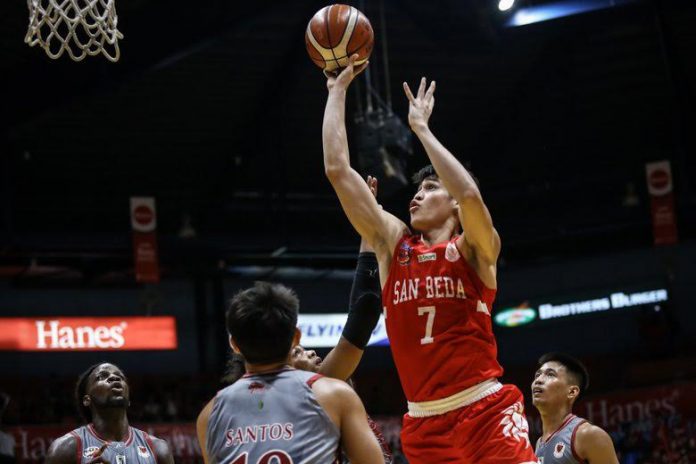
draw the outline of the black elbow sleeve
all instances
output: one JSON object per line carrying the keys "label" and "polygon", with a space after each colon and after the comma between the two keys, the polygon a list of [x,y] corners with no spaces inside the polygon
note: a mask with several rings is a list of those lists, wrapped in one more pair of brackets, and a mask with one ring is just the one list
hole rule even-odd
{"label": "black elbow sleeve", "polygon": [[382,310],[381,305],[381,289],[377,261],[374,253],[360,253],[351,291],[348,317],[342,335],[351,343],[361,349],[365,348],[378,321]]}

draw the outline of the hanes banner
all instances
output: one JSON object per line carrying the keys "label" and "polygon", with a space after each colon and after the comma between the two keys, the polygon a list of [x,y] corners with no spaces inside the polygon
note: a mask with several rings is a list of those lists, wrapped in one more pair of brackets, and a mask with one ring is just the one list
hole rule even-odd
{"label": "hanes banner", "polygon": [[0,350],[11,351],[102,351],[125,350],[172,350],[177,348],[176,322],[174,317],[168,316],[158,317],[122,317],[86,318],[81,317],[35,318],[0,318]]}

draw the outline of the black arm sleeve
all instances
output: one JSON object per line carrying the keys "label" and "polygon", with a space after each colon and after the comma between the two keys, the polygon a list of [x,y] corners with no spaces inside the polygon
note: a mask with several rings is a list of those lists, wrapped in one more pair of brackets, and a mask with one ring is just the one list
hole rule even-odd
{"label": "black arm sleeve", "polygon": [[360,253],[354,276],[350,297],[348,318],[342,334],[344,338],[357,347],[361,349],[365,348],[378,321],[382,310],[380,281],[377,261],[374,253]]}

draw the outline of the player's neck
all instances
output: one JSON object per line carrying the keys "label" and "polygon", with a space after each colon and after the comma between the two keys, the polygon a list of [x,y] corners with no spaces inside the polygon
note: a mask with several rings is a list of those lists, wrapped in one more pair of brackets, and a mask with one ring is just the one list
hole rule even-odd
{"label": "player's neck", "polygon": [[542,426],[543,430],[542,437],[545,441],[548,439],[550,435],[557,431],[568,417],[572,413],[570,409],[565,406],[556,410],[540,413],[542,421]]}
{"label": "player's neck", "polygon": [[245,363],[246,367],[246,372],[249,374],[260,374],[272,372],[280,370],[289,366],[287,360],[282,362],[278,362],[262,364],[251,364]]}
{"label": "player's neck", "polygon": [[428,246],[432,246],[441,243],[449,241],[453,237],[456,232],[448,221],[439,227],[428,230],[421,233],[421,238],[424,243]]}
{"label": "player's neck", "polygon": [[110,408],[99,412],[93,416],[92,424],[94,429],[101,438],[110,441],[124,441],[127,439],[129,426],[126,410],[125,408]]}

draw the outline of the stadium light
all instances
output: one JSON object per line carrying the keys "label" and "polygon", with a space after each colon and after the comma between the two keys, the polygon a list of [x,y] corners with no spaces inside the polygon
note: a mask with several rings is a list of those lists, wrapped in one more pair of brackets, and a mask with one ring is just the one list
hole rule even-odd
{"label": "stadium light", "polygon": [[511,9],[514,6],[515,0],[500,0],[498,6],[499,10],[502,11],[507,11]]}

